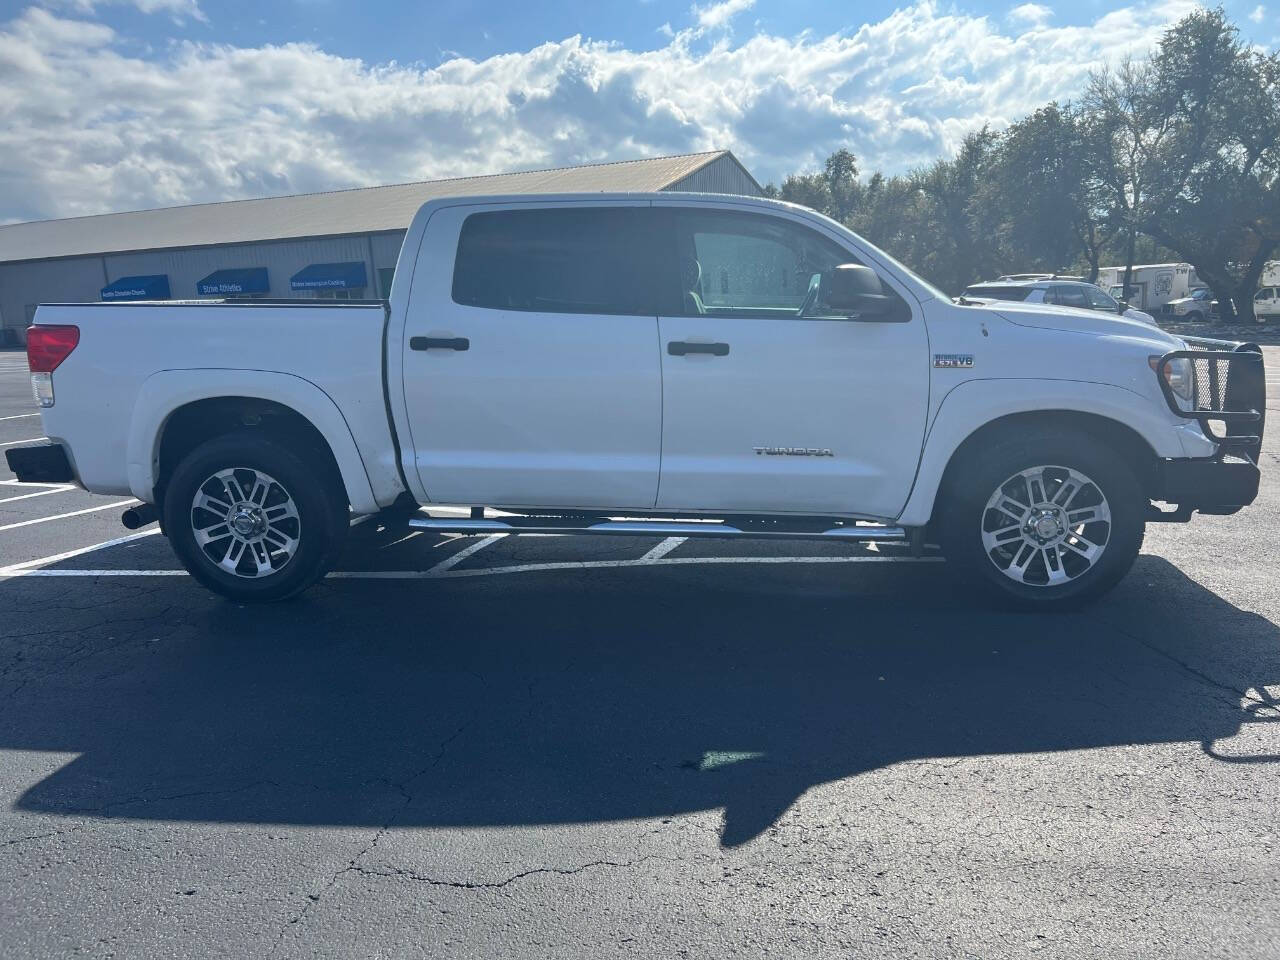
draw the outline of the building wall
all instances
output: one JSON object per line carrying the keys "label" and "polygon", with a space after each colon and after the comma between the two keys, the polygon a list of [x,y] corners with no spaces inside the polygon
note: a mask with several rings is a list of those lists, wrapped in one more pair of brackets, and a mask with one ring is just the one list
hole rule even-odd
{"label": "building wall", "polygon": [[172,299],[198,299],[197,282],[217,270],[265,266],[270,286],[268,296],[282,298],[314,298],[316,291],[291,291],[289,278],[312,263],[364,261],[369,284],[362,295],[371,299],[387,295],[379,281],[390,277],[379,270],[393,270],[405,231],[387,233],[253,244],[139,252],[0,265],[0,321],[21,338],[36,304],[52,302],[98,302],[102,287],[122,277],[163,274],[169,278]]}
{"label": "building wall", "polygon": [[270,286],[269,297],[313,296],[312,292],[294,294],[289,285],[290,277],[312,263],[361,261],[365,263],[367,275],[374,276],[366,240],[362,237],[340,237],[320,240],[293,241],[138,253],[106,256],[105,260],[109,282],[125,276],[160,274],[168,275],[172,299],[197,299],[197,282],[217,270],[257,267],[267,268]]}
{"label": "building wall", "polygon": [[36,304],[44,302],[79,302],[99,299],[100,290],[105,284],[102,259],[97,256],[53,261],[41,261],[12,264],[0,264],[0,315],[5,329],[17,331],[20,340]]}
{"label": "building wall", "polygon": [[760,188],[745,170],[729,156],[721,156],[688,176],[665,188],[666,191],[719,193],[752,196],[762,196]]}

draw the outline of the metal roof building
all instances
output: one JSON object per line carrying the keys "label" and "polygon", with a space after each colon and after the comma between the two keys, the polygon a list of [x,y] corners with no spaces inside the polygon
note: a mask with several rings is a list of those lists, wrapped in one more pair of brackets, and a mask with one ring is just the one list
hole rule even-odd
{"label": "metal roof building", "polygon": [[416,210],[429,199],[470,194],[689,191],[760,195],[761,187],[729,151],[715,152],[237,201],[231,201],[0,226],[0,337],[17,340],[40,302],[186,298],[206,296],[386,297],[404,233]]}

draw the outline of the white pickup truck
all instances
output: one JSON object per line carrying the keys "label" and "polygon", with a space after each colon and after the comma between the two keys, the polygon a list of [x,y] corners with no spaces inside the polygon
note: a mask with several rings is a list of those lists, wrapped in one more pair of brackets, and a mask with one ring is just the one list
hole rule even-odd
{"label": "white pickup truck", "polygon": [[[1234,343],[1188,344],[1140,322],[1057,306],[951,299],[880,250],[830,219],[794,205],[722,195],[592,195],[449,198],[424,205],[406,234],[389,303],[284,301],[45,305],[38,308],[27,349],[48,443],[6,452],[20,480],[75,481],[90,491],[138,497],[126,524],[158,519],[184,565],[199,582],[240,602],[286,598],[319,579],[334,560],[352,516],[388,511],[410,526],[434,531],[787,538],[939,544],[955,572],[1020,603],[1053,608],[1100,594],[1124,576],[1139,551],[1146,522],[1234,512],[1257,496],[1265,382],[1258,348]],[[444,504],[472,507],[466,519],[430,514]]]}

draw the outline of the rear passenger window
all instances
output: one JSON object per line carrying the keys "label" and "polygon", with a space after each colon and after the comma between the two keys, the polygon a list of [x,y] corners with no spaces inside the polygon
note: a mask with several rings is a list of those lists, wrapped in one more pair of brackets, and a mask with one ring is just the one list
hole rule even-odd
{"label": "rear passenger window", "polygon": [[1060,286],[1055,289],[1056,298],[1055,302],[1060,305],[1071,307],[1088,308],[1089,303],[1082,288],[1066,286]]}
{"label": "rear passenger window", "polygon": [[653,253],[647,208],[563,208],[555,209],[494,211],[470,215],[462,225],[454,271],[452,297],[457,304],[501,310],[585,314],[655,315],[656,272],[651,268]]}

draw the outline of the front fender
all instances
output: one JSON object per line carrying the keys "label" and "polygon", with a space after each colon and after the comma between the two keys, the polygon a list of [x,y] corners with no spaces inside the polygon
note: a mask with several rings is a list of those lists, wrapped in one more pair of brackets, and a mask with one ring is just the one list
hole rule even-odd
{"label": "front fender", "polygon": [[140,500],[152,502],[157,478],[160,438],[168,418],[179,408],[193,402],[222,397],[246,397],[280,403],[307,419],[325,439],[335,457],[351,506],[358,515],[376,513],[379,508],[365,467],[343,413],[329,396],[316,385],[300,377],[279,372],[238,369],[183,369],[161,371],[145,380],[137,396],[130,423],[127,446],[127,475],[131,493]]}
{"label": "front fender", "polygon": [[914,486],[898,522],[909,527],[928,523],[945,469],[959,446],[979,428],[997,419],[1014,414],[1062,411],[1098,415],[1118,422],[1137,432],[1160,458],[1201,457],[1213,455],[1215,447],[1201,432],[1136,392],[1112,385],[1081,380],[1009,379],[970,380],[956,386],[943,399],[929,429]]}

